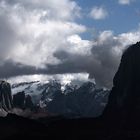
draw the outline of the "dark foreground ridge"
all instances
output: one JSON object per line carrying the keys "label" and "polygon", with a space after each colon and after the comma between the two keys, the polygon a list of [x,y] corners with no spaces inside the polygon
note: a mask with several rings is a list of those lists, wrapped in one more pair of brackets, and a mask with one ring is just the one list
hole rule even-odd
{"label": "dark foreground ridge", "polygon": [[0,137],[9,139],[13,138],[17,139],[26,138],[30,138],[57,139],[63,139],[68,140],[83,139],[88,140],[86,139],[101,140],[133,140],[140,139],[140,43],[138,42],[127,49],[123,54],[119,68],[114,78],[113,84],[114,84],[110,94],[108,103],[103,113],[100,117],[96,118],[74,119],[52,118],[46,118],[35,121],[25,118],[10,114],[4,118],[0,118],[0,133],[1,131]]}

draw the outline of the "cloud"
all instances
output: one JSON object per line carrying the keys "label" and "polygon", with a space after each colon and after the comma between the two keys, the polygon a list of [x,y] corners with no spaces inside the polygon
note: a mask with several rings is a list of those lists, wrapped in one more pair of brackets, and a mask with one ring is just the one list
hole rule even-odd
{"label": "cloud", "polygon": [[7,59],[8,55],[11,50],[12,48],[13,50],[14,45],[16,41],[15,42],[16,38],[16,34],[14,29],[11,25],[11,22],[9,21],[7,16],[0,13],[0,57],[1,61],[0,64],[5,60]]}
{"label": "cloud", "polygon": [[[112,31],[106,31],[100,32],[97,38],[92,40],[86,40],[82,39],[81,34],[87,32],[87,27],[76,22],[80,16],[80,8],[75,1],[67,0],[62,0],[61,3],[57,0],[29,0],[12,0],[2,0],[0,3],[0,59],[1,59],[0,66],[0,78],[7,78],[19,76],[31,75],[39,78],[39,74],[46,75],[53,75],[60,74],[61,75],[83,73],[87,73],[89,78],[95,78],[97,84],[102,86],[111,87],[112,83],[112,79],[117,69],[121,55],[124,49],[133,43],[139,41],[140,29],[115,36]],[[103,17],[101,13],[97,11],[97,19]],[[96,9],[100,11],[100,6]]]}
{"label": "cloud", "polygon": [[[13,78],[13,77],[8,79],[8,82],[12,83],[10,84],[14,84],[16,83],[28,81],[29,82],[36,81],[47,82],[53,80],[54,80],[61,83],[63,85],[68,84],[72,84],[70,83],[74,84],[79,85],[83,83],[83,82],[92,81],[88,79],[89,75],[88,73],[72,73],[70,74],[63,74],[47,75],[39,74],[41,75],[36,74],[38,75],[32,75],[26,76],[28,75],[21,76],[17,76]],[[93,82],[95,81],[93,80],[92,80]]]}
{"label": "cloud", "polygon": [[28,10],[37,10],[41,12],[42,10],[44,13],[44,18],[46,17],[50,19],[54,19],[57,20],[55,19],[67,20],[71,19],[71,20],[78,16],[80,17],[80,12],[81,8],[79,7],[75,1],[67,0],[61,0],[61,2],[60,2],[57,0],[50,0],[52,1],[48,0],[23,0],[25,1],[21,0],[2,0],[8,3],[9,4],[14,6],[14,5],[23,7],[27,9]]}
{"label": "cloud", "polygon": [[75,18],[80,17],[80,8],[75,1],[67,0],[62,0],[61,3],[57,0],[45,0],[47,1],[41,0],[29,0],[31,1],[25,0],[26,1],[18,0],[4,0],[0,2],[0,21],[1,27],[0,25],[1,30],[0,34],[1,40],[0,48],[1,56],[5,60],[9,59],[16,63],[20,63],[24,65],[28,65],[33,66],[38,68],[40,67],[44,67],[48,64],[58,64],[59,62],[53,55],[54,52],[59,49],[67,49],[72,48],[70,41],[67,41],[67,38],[74,35],[78,36],[82,33],[86,31],[86,26],[75,23]]}
{"label": "cloud", "polygon": [[119,0],[119,2],[118,0],[119,4],[125,5],[129,5],[130,3],[134,1],[135,0]]}
{"label": "cloud", "polygon": [[140,31],[139,29],[138,31],[136,31],[120,34],[117,36],[114,35],[112,31],[104,31],[100,33],[96,40],[93,40],[91,49],[90,53],[87,53],[87,55],[77,54],[72,53],[67,51],[60,51],[56,52],[54,56],[61,61],[61,63],[57,65],[48,65],[48,71],[52,74],[57,73],[61,74],[68,73],[76,73],[85,72],[89,73],[89,78],[95,78],[96,83],[100,86],[104,86],[110,88],[112,85],[112,81],[119,64],[121,56],[124,50],[130,45],[138,41],[139,41]]}
{"label": "cloud", "polygon": [[46,73],[46,70],[44,69],[37,69],[36,67],[30,66],[25,65],[17,63],[10,61],[6,61],[6,62],[0,65],[0,78],[4,79],[5,78],[15,77],[16,76],[29,75],[41,73]]}
{"label": "cloud", "polygon": [[[81,77],[84,77],[84,74],[87,76],[88,73],[88,79],[93,79],[95,78],[96,83],[100,86],[109,87],[109,89],[112,85],[112,80],[114,75],[117,70],[123,50],[124,50],[130,45],[138,41],[139,41],[140,31],[139,29],[138,31],[134,31],[126,33],[121,34],[117,36],[114,35],[112,31],[104,31],[100,33],[98,37],[91,42],[86,40],[82,40],[82,41],[84,45],[80,48],[80,53],[76,48],[71,50],[69,49],[57,50],[52,56],[59,60],[59,63],[55,64],[56,63],[46,64],[45,68],[37,68],[34,66],[26,65],[9,61],[0,66],[0,78],[20,76],[24,79],[23,76],[25,75],[35,75],[30,77],[30,79],[34,79],[34,76],[35,76],[36,79],[40,79],[40,74],[51,75],[55,78],[58,77],[53,75],[55,75],[62,75],[62,77],[60,76],[59,77],[59,79],[63,79],[63,76],[64,75],[70,74],[71,76],[75,73],[74,77],[77,73],[84,73]],[[80,47],[81,45],[81,40],[79,36],[74,35],[68,38],[69,42],[75,44]],[[88,51],[83,51],[81,50],[86,50]],[[76,45],[73,45],[74,48],[75,46]],[[71,51],[74,50],[76,51]]]}
{"label": "cloud", "polygon": [[89,15],[90,17],[96,20],[100,20],[105,19],[108,15],[108,13],[106,9],[102,7],[98,7],[97,6],[93,7]]}
{"label": "cloud", "polygon": [[[2,0],[0,3],[0,55],[1,60],[0,67],[0,78],[9,78],[14,77],[14,79],[23,79],[25,74],[28,78],[30,74],[33,80],[35,76],[39,78],[39,74],[46,74],[51,75],[51,71],[48,67],[53,64],[53,65],[57,65],[62,62],[53,55],[59,50],[64,50],[62,51],[68,50],[75,54],[80,54],[85,55],[90,53],[90,41],[84,40],[80,37],[80,34],[86,31],[86,26],[76,23],[74,20],[81,17],[80,12],[81,8],[77,4],[75,1],[67,0],[61,0],[61,4],[58,0],[24,0],[25,1],[19,0]],[[84,74],[78,77],[83,77]]]}

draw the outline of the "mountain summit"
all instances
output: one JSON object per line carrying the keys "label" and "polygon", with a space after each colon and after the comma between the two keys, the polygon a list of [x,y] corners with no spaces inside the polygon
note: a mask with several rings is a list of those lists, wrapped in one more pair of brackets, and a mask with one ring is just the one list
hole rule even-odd
{"label": "mountain summit", "polygon": [[137,42],[137,43],[131,46],[126,50],[125,51],[122,57],[120,65],[118,70],[114,78],[113,85],[114,83],[114,85],[109,96],[108,104],[107,105],[102,115],[111,118],[116,118],[121,119],[127,123],[131,120],[132,121],[134,122],[134,120],[139,120],[140,116],[140,42]]}

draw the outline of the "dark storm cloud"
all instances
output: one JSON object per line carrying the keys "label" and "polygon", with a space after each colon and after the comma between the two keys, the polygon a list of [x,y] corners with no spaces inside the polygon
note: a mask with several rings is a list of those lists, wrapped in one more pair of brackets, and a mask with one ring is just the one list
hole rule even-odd
{"label": "dark storm cloud", "polygon": [[[110,87],[112,84],[112,80],[116,70],[117,70],[117,68],[118,62],[114,61],[113,60],[110,56],[105,57],[102,62],[99,58],[95,58],[95,57],[93,54],[89,56],[87,56],[68,54],[65,52],[58,52],[54,55],[58,58],[62,60],[60,65],[49,65],[48,68],[48,73],[54,74],[56,73],[60,74],[67,73],[78,73],[85,72],[89,73],[89,78],[95,78],[96,82],[99,86],[103,86]],[[102,54],[102,56],[105,55],[107,54]],[[96,53],[95,51],[94,53]]]}
{"label": "dark storm cloud", "polygon": [[6,61],[4,64],[0,65],[0,76],[1,80],[3,78],[8,78],[16,76],[28,75],[37,74],[42,74],[46,73],[46,70],[44,69],[38,69],[34,67],[20,64],[19,63],[15,63],[10,61]]}

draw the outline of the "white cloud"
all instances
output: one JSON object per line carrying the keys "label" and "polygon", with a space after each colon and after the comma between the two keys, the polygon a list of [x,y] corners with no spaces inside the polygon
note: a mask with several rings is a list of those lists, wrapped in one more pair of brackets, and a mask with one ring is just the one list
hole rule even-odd
{"label": "white cloud", "polygon": [[108,15],[108,13],[106,9],[102,7],[98,7],[96,6],[94,7],[93,7],[89,15],[90,15],[90,17],[96,20],[98,20],[105,19]]}
{"label": "white cloud", "polygon": [[113,33],[113,31],[105,31],[101,32],[97,39],[93,41],[92,56],[93,54],[93,62],[91,68],[92,69],[91,73],[91,77],[94,77],[99,85],[104,85],[107,87],[111,87],[113,79],[113,77],[118,68],[123,51],[130,45],[134,44],[140,40],[139,38],[140,34],[140,29],[136,30],[138,31],[133,31],[125,33],[120,34],[116,36]]}
{"label": "white cloud", "polygon": [[81,55],[90,55],[91,53],[91,51],[90,51],[92,47],[92,45],[91,41],[87,40],[82,40],[80,36],[76,35],[71,35],[73,36],[69,36],[67,39],[67,40],[69,44],[69,46],[71,46],[69,50],[69,52],[74,53]]}
{"label": "white cloud", "polygon": [[[135,43],[140,40],[139,39],[140,33],[140,29],[136,30],[138,31],[131,31],[129,32],[116,35],[113,34],[113,31],[109,30],[101,32],[100,33],[98,37],[92,41],[92,45],[90,53],[82,54],[80,49],[79,48],[81,55],[77,53],[75,54],[68,51],[67,53],[63,52],[58,52],[56,56],[61,62],[60,64],[53,66],[52,65],[49,69],[55,73],[60,73],[85,72],[89,73],[89,78],[95,78],[97,85],[102,86],[109,87],[109,89],[112,85],[113,78],[118,68],[119,62],[120,64],[120,59],[124,50],[130,45]],[[74,36],[73,42],[77,43],[79,40],[79,38]],[[90,49],[90,44],[89,47]]]}
{"label": "white cloud", "polygon": [[[115,74],[119,65],[121,56],[124,50],[130,45],[139,41],[140,31],[140,29],[137,29],[137,31],[131,31],[126,33],[118,34],[120,35],[115,35],[114,36],[113,31],[108,30],[106,31],[100,32],[99,36],[91,42],[86,41],[82,40],[83,43],[80,46],[81,39],[78,35],[73,35],[67,38],[68,42],[73,45],[68,44],[68,48],[67,49],[59,50],[55,56],[60,62],[61,63],[55,64],[57,65],[53,64],[52,65],[48,67],[48,71],[45,73],[48,74],[53,74],[49,76],[47,75],[46,76],[37,74],[38,75],[20,77],[16,78],[13,78],[13,81],[21,81],[21,80],[25,81],[42,80],[40,81],[45,80],[49,77],[56,79],[61,79],[63,83],[68,83],[71,81],[76,81],[76,79],[72,80],[75,76],[77,79],[81,79],[85,82],[84,78],[86,79],[91,78],[95,78],[96,83],[100,86],[109,87],[109,89],[112,85],[113,77]],[[75,46],[79,47],[79,53]],[[79,74],[78,76],[78,73],[85,73],[83,74]],[[85,46],[81,46],[84,44],[85,44]],[[72,49],[71,51],[71,47],[73,47]],[[65,73],[69,73],[68,75]],[[88,50],[87,52],[85,51]]]}
{"label": "white cloud", "polygon": [[129,5],[130,3],[134,1],[135,0],[119,0],[119,2],[118,0],[119,4],[125,5]]}
{"label": "white cloud", "polygon": [[67,0],[61,0],[61,2],[58,0],[23,0],[25,1],[21,0],[2,0],[8,2],[10,4],[14,5],[16,4],[18,6],[26,7],[26,9],[31,10],[31,9],[34,10],[43,10],[45,14],[44,16],[52,19],[62,19],[60,20],[72,19],[78,16],[80,16],[80,12],[81,8],[79,7],[75,1]]}
{"label": "white cloud", "polygon": [[88,76],[89,78],[89,74],[87,73],[80,73],[74,74],[76,73],[73,73],[69,74],[62,74],[46,75],[38,75],[22,76],[18,76],[13,78],[9,78],[8,81],[9,82],[12,84],[22,82],[29,82],[36,81],[47,82],[51,80],[55,80],[58,81],[63,84],[70,84],[72,81],[72,83],[74,82],[76,84],[81,84],[81,83],[89,81]]}
{"label": "white cloud", "polygon": [[[46,68],[44,73],[55,74],[74,73],[81,73],[85,72],[89,74],[89,77],[95,77],[97,83],[103,86],[110,86],[112,82],[112,79],[117,69],[121,55],[126,46],[139,41],[140,29],[115,36],[112,31],[104,31],[100,33],[96,40],[91,41],[82,39],[80,34],[85,32],[87,30],[85,26],[77,23],[75,18],[80,16],[80,8],[75,1],[67,0],[62,0],[61,2],[58,0],[24,0],[26,1],[18,0],[4,0],[0,2],[0,44],[0,57],[1,61],[0,66],[8,59],[14,62],[29,66],[34,66],[38,68]],[[108,14],[106,10],[102,7],[94,7],[90,13],[93,19],[104,19]],[[11,74],[13,76],[8,70],[3,68],[0,72]],[[39,75],[35,75],[30,79],[39,79]],[[49,66],[54,65],[54,69]],[[23,70],[20,74],[24,74]],[[80,75],[79,77],[84,77]],[[55,53],[59,52],[59,54]]]}
{"label": "white cloud", "polygon": [[[74,44],[71,43],[66,39],[74,35],[79,36],[79,34],[86,31],[86,27],[75,22],[75,18],[80,16],[80,8],[75,1],[67,0],[61,0],[61,2],[57,0],[23,0],[25,1],[19,0],[14,0],[12,1],[8,0],[4,0],[0,2],[0,16],[3,27],[2,27],[4,31],[7,41],[5,39],[0,42],[0,48],[3,48],[1,52],[3,52],[3,59],[9,59],[15,62],[27,65],[38,67],[44,67],[48,64],[56,64],[60,62],[53,55],[57,49],[63,50],[68,49],[72,50]],[[85,42],[80,39],[81,45]],[[3,36],[3,33],[1,31],[0,36]],[[11,49],[8,49],[10,45]]]}

